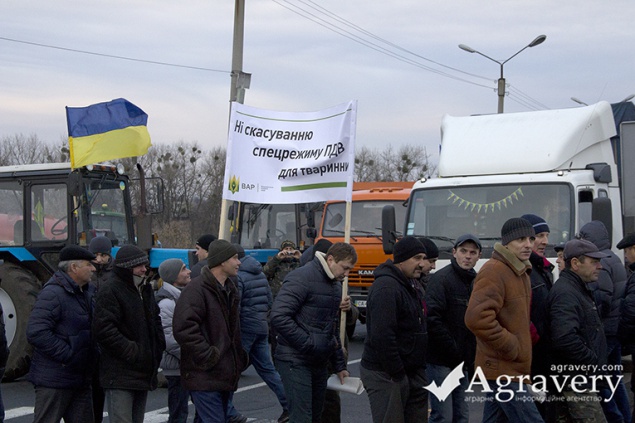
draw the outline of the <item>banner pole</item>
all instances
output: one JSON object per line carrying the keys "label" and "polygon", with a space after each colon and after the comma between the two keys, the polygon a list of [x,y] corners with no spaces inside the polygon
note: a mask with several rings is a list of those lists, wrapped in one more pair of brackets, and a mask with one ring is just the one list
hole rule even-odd
{"label": "banner pole", "polygon": [[[346,203],[345,220],[345,226],[344,230],[345,232],[344,243],[350,243],[350,239],[352,208],[352,201],[348,199]],[[343,348],[345,344],[346,328],[346,312],[341,310],[340,321],[340,337]],[[348,276],[342,281],[342,300],[348,296]]]}

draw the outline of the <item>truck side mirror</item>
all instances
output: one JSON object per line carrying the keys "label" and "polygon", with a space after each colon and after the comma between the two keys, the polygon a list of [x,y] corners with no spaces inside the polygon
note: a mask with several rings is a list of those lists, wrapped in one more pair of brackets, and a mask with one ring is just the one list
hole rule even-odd
{"label": "truck side mirror", "polygon": [[396,225],[395,210],[394,206],[390,205],[385,205],[382,210],[382,246],[385,254],[389,255],[393,253],[393,248],[396,241]]}
{"label": "truck side mirror", "polygon": [[609,241],[613,246],[612,239],[613,232],[612,215],[612,205],[611,200],[607,197],[599,197],[593,199],[592,206],[592,220],[598,220],[602,222],[605,226],[609,235]]}

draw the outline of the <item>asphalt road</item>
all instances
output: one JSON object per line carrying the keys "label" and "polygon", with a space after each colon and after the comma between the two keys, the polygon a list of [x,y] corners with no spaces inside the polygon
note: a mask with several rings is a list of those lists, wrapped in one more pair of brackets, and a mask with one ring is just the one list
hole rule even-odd
{"label": "asphalt road", "polygon": [[[250,423],[275,423],[282,411],[275,396],[257,375],[254,369],[250,366],[243,374],[239,383],[239,388],[234,397],[234,404],[237,410],[247,417]],[[22,379],[15,382],[2,384],[2,394],[6,411],[5,421],[13,423],[29,423],[33,421],[34,390],[32,385],[27,381]],[[371,421],[370,407],[366,393],[359,395],[341,393],[342,413],[342,423],[367,423]],[[158,423],[167,422],[167,388],[160,388],[149,393],[144,423]],[[349,371],[351,375],[359,377],[359,365],[362,353],[365,334],[365,326],[358,323],[355,334],[349,345]],[[481,420],[482,404],[470,404],[470,420],[477,421]],[[191,404],[188,422],[193,422],[194,408]],[[106,415],[104,422],[109,421]]]}

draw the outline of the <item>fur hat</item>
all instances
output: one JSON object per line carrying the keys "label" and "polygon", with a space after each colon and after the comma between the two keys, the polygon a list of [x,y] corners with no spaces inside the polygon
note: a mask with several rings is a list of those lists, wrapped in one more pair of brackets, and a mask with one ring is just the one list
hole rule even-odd
{"label": "fur hat", "polygon": [[136,246],[132,245],[125,245],[119,249],[117,253],[114,261],[114,265],[120,268],[131,269],[142,264],[149,265],[148,255],[142,250]]}
{"label": "fur hat", "polygon": [[533,226],[528,220],[521,218],[511,218],[503,224],[501,231],[501,241],[503,245],[506,245],[510,242],[516,239],[524,237],[535,237],[535,232]]}
{"label": "fur hat", "polygon": [[196,244],[205,250],[208,250],[210,243],[217,239],[217,237],[211,234],[204,234],[197,239]]}
{"label": "fur hat", "polygon": [[221,264],[235,255],[239,254],[238,253],[233,245],[229,242],[221,239],[217,239],[210,243],[208,250],[207,264],[210,269],[217,266]]}
{"label": "fur hat", "polygon": [[94,254],[100,253],[105,254],[111,255],[112,245],[111,240],[105,236],[98,236],[91,239],[89,246],[89,251]]}
{"label": "fur hat", "polygon": [[411,258],[420,253],[426,254],[426,249],[422,243],[414,236],[406,236],[397,242],[394,247],[393,257],[393,263],[397,264],[407,260]]}
{"label": "fur hat", "polygon": [[171,258],[173,259],[168,259],[162,262],[159,267],[159,274],[161,278],[164,281],[171,284],[176,281],[184,265],[183,261],[176,258]]}
{"label": "fur hat", "polygon": [[95,259],[95,255],[86,249],[76,245],[68,245],[61,250],[59,255],[60,261],[82,260],[86,260],[91,261]]}
{"label": "fur hat", "polygon": [[550,231],[549,227],[544,219],[536,215],[532,214],[526,214],[520,217],[527,220],[532,224],[536,235],[537,234],[545,232],[549,233]]}
{"label": "fur hat", "polygon": [[290,240],[286,240],[281,243],[280,250],[282,250],[285,248],[290,247],[294,249],[296,249],[296,247],[295,243]]}

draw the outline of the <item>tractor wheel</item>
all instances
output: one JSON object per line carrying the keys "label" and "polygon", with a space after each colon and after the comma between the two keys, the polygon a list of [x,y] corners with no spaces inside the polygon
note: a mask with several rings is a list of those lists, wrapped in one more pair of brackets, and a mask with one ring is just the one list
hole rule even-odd
{"label": "tractor wheel", "polygon": [[10,350],[8,361],[5,368],[4,381],[12,381],[26,374],[29,369],[32,348],[27,341],[26,334],[28,320],[41,286],[34,274],[16,264],[5,262],[0,265],[0,303],[3,309],[7,340]]}

